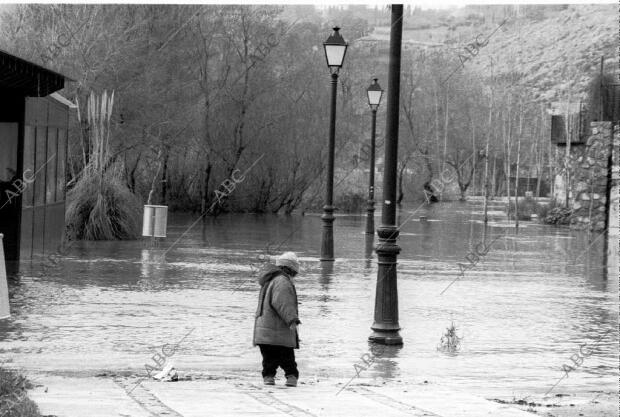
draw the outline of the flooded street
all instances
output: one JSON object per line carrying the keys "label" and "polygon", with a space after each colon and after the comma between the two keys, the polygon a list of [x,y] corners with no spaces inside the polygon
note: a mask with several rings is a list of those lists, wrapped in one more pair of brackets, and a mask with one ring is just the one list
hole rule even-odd
{"label": "flooded street", "polygon": [[[322,268],[319,259],[321,220],[319,216],[226,215],[200,222],[182,237],[197,216],[186,214],[172,214],[167,239],[152,250],[142,241],[114,242],[77,242],[59,265],[40,277],[35,270],[23,270],[20,279],[11,281],[12,318],[0,326],[0,360],[12,360],[16,367],[59,374],[92,375],[106,371],[145,374],[145,365],[164,343],[176,343],[191,331],[173,358],[179,371],[204,376],[253,376],[260,371],[260,354],[251,344],[258,286],[252,277],[252,265],[268,244],[275,249],[296,251],[302,260],[302,271],[297,280],[301,321],[301,349],[297,354],[302,379],[341,378],[345,381],[356,375],[354,366],[369,349],[367,338],[372,324],[377,270],[375,253],[370,261],[366,260],[365,216],[338,216],[335,222],[335,263],[332,270]],[[604,238],[588,241],[587,234],[523,221],[517,236],[500,211],[493,211],[489,228],[484,232],[480,207],[469,203],[444,203],[418,209],[416,204],[402,209],[398,279],[402,348],[390,349],[358,377],[434,383],[462,389],[487,398],[541,396],[563,376],[562,367],[586,343],[593,352],[552,391],[592,399],[600,392],[617,391],[618,361],[618,273],[607,274]],[[485,236],[487,243],[497,237],[486,256],[441,294],[459,274],[458,264]],[[452,356],[436,351],[441,336],[453,321],[463,339],[460,351]]]}

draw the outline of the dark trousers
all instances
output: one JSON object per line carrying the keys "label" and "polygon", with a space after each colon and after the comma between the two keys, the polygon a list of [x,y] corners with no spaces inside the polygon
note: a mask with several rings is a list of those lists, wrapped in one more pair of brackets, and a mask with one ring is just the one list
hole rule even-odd
{"label": "dark trousers", "polygon": [[262,377],[271,376],[275,376],[278,366],[284,370],[285,376],[293,375],[298,378],[299,374],[295,360],[294,348],[284,346],[260,344],[259,346],[263,359],[262,364],[263,368],[262,373]]}

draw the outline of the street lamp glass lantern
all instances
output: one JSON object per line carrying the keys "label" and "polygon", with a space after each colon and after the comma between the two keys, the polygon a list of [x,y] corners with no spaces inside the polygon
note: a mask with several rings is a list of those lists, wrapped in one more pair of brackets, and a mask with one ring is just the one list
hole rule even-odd
{"label": "street lamp glass lantern", "polygon": [[380,104],[383,95],[383,91],[378,83],[378,78],[373,78],[373,82],[367,90],[368,101],[369,105],[372,110],[377,110]]}
{"label": "street lamp glass lantern", "polygon": [[328,67],[332,70],[338,71],[342,67],[347,47],[348,46],[344,39],[339,33],[340,27],[333,27],[334,31],[323,44]]}

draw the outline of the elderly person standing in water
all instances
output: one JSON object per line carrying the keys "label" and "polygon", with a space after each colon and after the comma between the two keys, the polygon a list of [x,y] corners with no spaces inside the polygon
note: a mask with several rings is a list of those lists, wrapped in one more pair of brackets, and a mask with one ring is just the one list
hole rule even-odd
{"label": "elderly person standing in water", "polygon": [[275,385],[275,377],[278,366],[282,368],[286,377],[286,386],[295,387],[299,376],[296,363],[294,349],[299,349],[299,340],[297,330],[297,326],[301,323],[298,317],[298,304],[294,280],[299,271],[299,264],[296,254],[292,252],[287,252],[276,258],[276,265],[272,266],[258,278],[260,289],[258,303],[255,319],[253,342],[254,346],[258,345],[262,355],[262,374],[265,385]]}

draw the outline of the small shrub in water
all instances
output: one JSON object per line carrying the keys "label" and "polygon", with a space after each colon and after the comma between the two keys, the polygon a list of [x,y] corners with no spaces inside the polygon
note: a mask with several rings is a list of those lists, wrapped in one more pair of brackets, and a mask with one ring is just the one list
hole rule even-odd
{"label": "small shrub in water", "polygon": [[457,353],[460,348],[460,343],[463,337],[459,337],[456,333],[456,328],[453,322],[452,322],[451,326],[447,328],[445,334],[441,338],[437,350],[442,351],[448,353]]}

